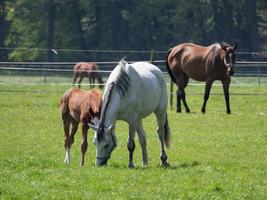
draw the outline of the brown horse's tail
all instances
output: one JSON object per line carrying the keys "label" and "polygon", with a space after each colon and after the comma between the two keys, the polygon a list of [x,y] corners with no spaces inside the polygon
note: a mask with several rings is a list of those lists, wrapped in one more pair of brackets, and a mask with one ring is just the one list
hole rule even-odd
{"label": "brown horse's tail", "polygon": [[167,148],[170,148],[171,146],[171,136],[169,127],[168,123],[168,119],[167,114],[166,112],[166,121],[164,127],[164,142]]}
{"label": "brown horse's tail", "polygon": [[168,51],[167,55],[166,56],[165,62],[168,73],[174,83],[176,83],[176,79],[171,70],[168,62],[168,58],[170,53],[171,53],[172,49],[171,47]]}

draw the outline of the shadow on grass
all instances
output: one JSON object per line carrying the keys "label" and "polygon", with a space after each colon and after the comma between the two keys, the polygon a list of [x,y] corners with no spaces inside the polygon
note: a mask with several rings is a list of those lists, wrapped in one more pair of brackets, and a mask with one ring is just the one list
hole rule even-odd
{"label": "shadow on grass", "polygon": [[189,163],[183,163],[176,165],[171,165],[167,167],[165,167],[159,164],[159,165],[154,166],[148,165],[150,166],[136,166],[132,169],[130,169],[126,166],[128,165],[122,165],[117,163],[113,163],[106,166],[102,166],[105,168],[107,167],[108,168],[121,169],[138,170],[150,170],[154,168],[160,168],[168,170],[174,170],[181,169],[192,168],[200,165],[201,164],[197,161],[193,161]]}

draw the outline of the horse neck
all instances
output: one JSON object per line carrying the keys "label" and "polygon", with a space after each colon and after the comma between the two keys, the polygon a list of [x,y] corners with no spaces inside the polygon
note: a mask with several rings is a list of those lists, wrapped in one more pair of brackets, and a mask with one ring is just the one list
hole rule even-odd
{"label": "horse neck", "polygon": [[122,100],[117,90],[116,92],[116,87],[114,87],[111,95],[107,94],[103,96],[105,97],[106,96],[108,97],[109,95],[109,99],[106,98],[106,101],[104,97],[104,106],[102,107],[101,118],[101,122],[105,127],[109,127],[115,123],[117,116],[118,113],[121,106]]}

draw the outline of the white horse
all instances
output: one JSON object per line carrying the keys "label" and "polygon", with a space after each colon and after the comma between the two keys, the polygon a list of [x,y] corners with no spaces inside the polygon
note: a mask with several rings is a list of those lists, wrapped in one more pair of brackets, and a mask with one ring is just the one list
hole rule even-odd
{"label": "white horse", "polygon": [[96,148],[96,165],[101,166],[106,164],[117,144],[115,133],[115,124],[116,120],[122,120],[128,122],[129,126],[129,134],[127,146],[129,153],[129,160],[128,167],[133,169],[133,154],[135,147],[135,132],[137,131],[140,144],[142,149],[143,165],[147,165],[148,161],[145,132],[143,128],[142,119],[154,112],[157,119],[158,128],[157,130],[161,146],[161,160],[163,166],[168,166],[167,156],[164,149],[164,142],[167,148],[169,148],[171,142],[166,109],[167,111],[167,98],[166,83],[162,73],[158,67],[146,62],[138,62],[131,64],[125,63],[127,62],[122,59],[109,76],[104,92],[101,115],[100,120],[93,125],[89,124],[90,127],[96,131],[94,141]]}

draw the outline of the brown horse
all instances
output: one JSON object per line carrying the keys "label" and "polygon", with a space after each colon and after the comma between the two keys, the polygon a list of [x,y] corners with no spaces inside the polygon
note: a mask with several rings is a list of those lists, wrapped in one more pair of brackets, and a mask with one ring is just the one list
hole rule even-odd
{"label": "brown horse", "polygon": [[181,112],[181,99],[182,99],[186,112],[190,112],[190,109],[188,107],[184,90],[188,83],[189,78],[192,78],[198,81],[206,81],[205,89],[204,100],[201,111],[205,114],[206,108],[206,104],[209,97],[210,91],[212,84],[215,80],[221,80],[223,87],[226,105],[226,111],[229,115],[231,112],[229,102],[229,86],[231,81],[230,76],[234,74],[235,56],[235,49],[237,48],[237,44],[232,46],[228,44],[224,43],[218,43],[205,47],[190,43],[184,43],[170,49],[167,54],[166,60],[166,64],[168,72],[173,82],[177,84],[178,87],[176,97],[177,95],[177,112]]}
{"label": "brown horse", "polygon": [[74,141],[74,136],[77,130],[80,121],[82,125],[82,135],[81,154],[82,152],[81,158],[80,165],[84,165],[84,158],[86,150],[88,145],[87,141],[88,123],[92,123],[94,118],[98,118],[99,119],[101,111],[101,94],[97,90],[93,90],[85,92],[77,88],[73,89],[70,89],[62,96],[61,101],[61,112],[64,130],[65,136],[65,146],[66,152],[65,163],[69,165],[70,159],[70,148]]}
{"label": "brown horse", "polygon": [[103,82],[101,74],[99,71],[99,68],[97,64],[93,63],[80,62],[75,65],[74,64],[73,82],[73,87],[78,77],[80,78],[78,82],[78,86],[80,89],[80,85],[84,77],[88,77],[90,86],[90,88],[93,88],[94,86],[95,80],[96,78],[99,84],[100,84],[99,87],[102,88],[103,88]]}

